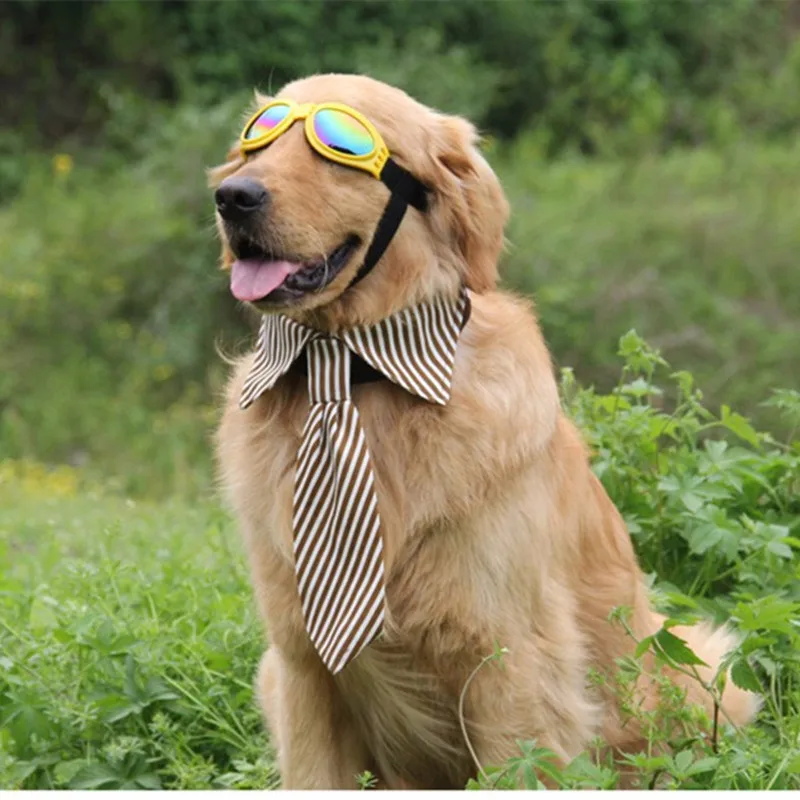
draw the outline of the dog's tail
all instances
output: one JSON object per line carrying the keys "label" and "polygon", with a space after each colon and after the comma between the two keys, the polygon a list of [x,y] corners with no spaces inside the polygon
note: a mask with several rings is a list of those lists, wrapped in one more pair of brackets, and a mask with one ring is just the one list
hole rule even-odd
{"label": "dog's tail", "polygon": [[[728,627],[714,628],[711,624],[702,623],[694,626],[678,626],[671,628],[671,632],[685,641],[696,655],[709,666],[697,666],[697,672],[705,683],[712,682],[719,671],[720,664],[725,656],[738,645],[738,638]],[[720,722],[743,726],[751,722],[759,711],[762,702],[760,697],[735,685],[728,674],[722,696]],[[676,680],[687,689],[687,700],[705,706],[711,716],[713,712],[713,699],[697,680],[684,675],[679,675]]]}

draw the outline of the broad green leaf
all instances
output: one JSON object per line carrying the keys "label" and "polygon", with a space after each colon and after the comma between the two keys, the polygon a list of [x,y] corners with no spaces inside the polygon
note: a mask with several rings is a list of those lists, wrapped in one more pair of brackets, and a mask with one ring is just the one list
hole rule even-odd
{"label": "broad green leaf", "polygon": [[770,637],[759,636],[751,635],[746,638],[742,644],[741,650],[744,655],[748,655],[758,649],[769,645],[774,642],[774,638]]}
{"label": "broad green leaf", "polygon": [[704,442],[704,447],[709,458],[714,462],[720,462],[728,448],[728,443],[724,440],[715,441],[709,439]]}
{"label": "broad green leaf", "polygon": [[538,790],[540,787],[540,782],[538,778],[533,764],[526,760],[520,764],[520,772],[525,789],[530,790]]}
{"label": "broad green leaf", "polygon": [[41,633],[58,627],[58,619],[52,605],[43,596],[37,595],[32,603],[29,615],[29,625],[32,632],[37,633]]}
{"label": "broad green leaf", "polygon": [[[778,675],[779,667],[775,660],[762,652],[754,653],[753,660],[771,677]],[[794,660],[797,661],[796,657]]]}
{"label": "broad green leaf", "polygon": [[769,630],[789,634],[793,632],[792,620],[797,620],[800,603],[782,600],[771,595],[748,603],[740,603],[736,606],[735,613],[739,620],[741,628],[746,631]]}
{"label": "broad green leaf", "polygon": [[149,790],[161,790],[162,786],[160,780],[156,774],[152,773],[148,773],[136,776],[134,782],[141,788]]}
{"label": "broad green leaf", "polygon": [[694,492],[688,491],[680,494],[679,496],[681,501],[691,513],[695,514],[704,506],[704,501],[702,497]]}
{"label": "broad green leaf", "polygon": [[45,739],[51,734],[51,722],[38,706],[42,704],[31,698],[25,697],[16,703],[12,704],[4,709],[4,716],[3,723],[10,731],[17,745],[28,742],[34,736]]}
{"label": "broad green leaf", "polygon": [[109,765],[104,763],[87,764],[72,779],[69,784],[69,789],[90,789],[113,788],[120,785],[121,777],[115,769]]}
{"label": "broad green leaf", "polygon": [[643,654],[649,650],[653,640],[653,636],[644,637],[639,643],[638,643],[633,655],[637,658],[640,658]]}
{"label": "broad green leaf", "polygon": [[728,500],[732,493],[723,485],[711,482],[715,478],[709,478],[702,486],[698,488],[698,494],[699,494],[706,499],[721,500]]}
{"label": "broad green leaf", "polygon": [[669,767],[669,760],[667,756],[662,755],[649,757],[645,754],[638,754],[629,760],[641,769],[651,772]]}
{"label": "broad green leaf", "polygon": [[669,376],[677,382],[682,394],[686,397],[690,396],[694,387],[694,377],[690,372],[681,370],[673,373]]}
{"label": "broad green leaf", "polygon": [[36,761],[19,761],[12,764],[10,771],[12,780],[17,784],[20,784],[33,774],[40,767]]}
{"label": "broad green leaf", "polygon": [[675,492],[680,490],[681,484],[677,477],[670,475],[666,475],[659,480],[658,485],[659,490],[667,492]]}
{"label": "broad green leaf", "polygon": [[762,691],[762,687],[752,667],[745,658],[739,658],[733,664],[731,670],[731,678],[738,687],[749,691],[758,693]]}
{"label": "broad green leaf", "polygon": [[661,389],[640,377],[636,379],[632,382],[621,387],[621,391],[625,394],[630,396],[639,398],[651,395],[658,396],[663,394]]}
{"label": "broad green leaf", "polygon": [[744,440],[756,447],[761,447],[761,442],[757,433],[746,418],[735,412],[732,412],[727,405],[722,405],[721,410],[721,423],[728,429]]}
{"label": "broad green leaf", "polygon": [[793,559],[793,552],[790,546],[783,541],[777,540],[773,540],[767,543],[766,549],[770,552],[784,559]]}
{"label": "broad green leaf", "polygon": [[726,531],[720,528],[713,523],[705,523],[690,530],[688,534],[688,541],[691,551],[696,554],[701,554],[706,552],[720,542],[726,536]]}
{"label": "broad green leaf", "polygon": [[553,761],[546,757],[537,759],[535,763],[536,768],[540,770],[544,774],[551,778],[555,782],[560,784],[563,780],[563,773]]}
{"label": "broad green leaf", "polygon": [[63,785],[70,783],[80,770],[87,766],[87,761],[83,758],[66,761],[62,761],[55,766],[53,772],[56,782]]}
{"label": "broad green leaf", "polygon": [[101,718],[109,724],[114,723],[133,715],[140,714],[143,709],[141,705],[137,703],[132,703],[126,699],[120,702],[109,706],[104,709],[101,714]]}
{"label": "broad green leaf", "polygon": [[716,769],[720,760],[718,757],[706,757],[698,760],[691,764],[689,768],[686,772],[687,775],[692,775],[706,773]]}
{"label": "broad green leaf", "polygon": [[693,755],[692,751],[687,749],[676,754],[674,758],[674,762],[677,769],[680,773],[685,773],[687,769],[693,761]]}
{"label": "broad green leaf", "polygon": [[179,695],[169,688],[164,681],[157,677],[151,677],[147,682],[142,692],[142,696],[145,703],[148,704],[158,701],[162,701],[178,699]]}
{"label": "broad green leaf", "polygon": [[689,647],[685,641],[663,628],[656,633],[654,638],[656,643],[667,657],[677,664],[702,665],[707,666],[704,661],[697,656]]}

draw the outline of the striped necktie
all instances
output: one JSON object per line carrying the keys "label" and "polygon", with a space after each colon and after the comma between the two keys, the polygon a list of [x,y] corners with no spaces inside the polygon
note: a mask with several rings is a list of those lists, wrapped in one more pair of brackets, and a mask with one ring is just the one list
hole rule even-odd
{"label": "striped necktie", "polygon": [[293,538],[296,576],[307,633],[329,671],[336,674],[381,634],[384,618],[384,574],[380,518],[369,451],[350,389],[355,366],[359,359],[405,390],[440,406],[448,403],[457,342],[469,314],[470,302],[465,288],[456,299],[439,299],[398,312],[375,325],[350,328],[334,336],[317,331],[279,314],[263,316],[254,362],[244,384],[239,404],[243,409],[271,387],[305,354],[309,397],[309,410],[297,456],[293,502]]}

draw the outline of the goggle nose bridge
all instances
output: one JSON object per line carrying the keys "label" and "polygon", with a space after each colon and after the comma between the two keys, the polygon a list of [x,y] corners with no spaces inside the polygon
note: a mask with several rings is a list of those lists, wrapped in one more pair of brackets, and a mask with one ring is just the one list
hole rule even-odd
{"label": "goggle nose bridge", "polygon": [[316,104],[309,103],[294,105],[294,117],[298,120],[304,120],[318,108]]}

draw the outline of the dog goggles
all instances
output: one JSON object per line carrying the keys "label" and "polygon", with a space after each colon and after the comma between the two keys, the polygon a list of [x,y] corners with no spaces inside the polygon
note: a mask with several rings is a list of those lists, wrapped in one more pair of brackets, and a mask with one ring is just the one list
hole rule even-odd
{"label": "dog goggles", "polygon": [[243,155],[265,148],[288,130],[296,122],[303,120],[306,139],[311,147],[324,158],[338,164],[366,172],[384,183],[391,192],[391,197],[377,226],[363,264],[352,283],[357,282],[369,272],[384,252],[400,224],[409,204],[422,212],[427,209],[427,188],[415,177],[392,159],[384,140],[373,125],[358,111],[340,103],[298,104],[290,100],[277,99],[262,107],[247,122],[240,136],[240,149]]}

